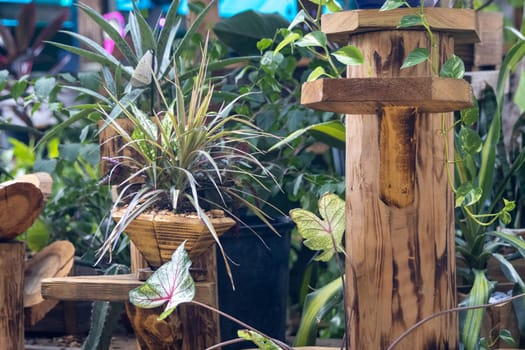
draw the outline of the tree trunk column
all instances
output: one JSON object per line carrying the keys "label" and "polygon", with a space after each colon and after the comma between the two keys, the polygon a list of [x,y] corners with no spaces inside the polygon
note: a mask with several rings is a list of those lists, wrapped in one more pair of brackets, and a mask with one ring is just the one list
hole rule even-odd
{"label": "tree trunk column", "polygon": [[[453,113],[431,114],[418,113],[415,107],[385,107],[375,115],[347,115],[347,191],[347,224],[346,247],[355,269],[357,292],[347,304],[351,308],[350,331],[352,349],[385,349],[409,327],[424,318],[445,309],[455,307],[454,206],[452,192],[447,180],[447,170],[442,123],[448,126],[452,125]],[[368,66],[348,67],[348,78],[369,77],[432,76],[429,62],[407,69],[400,69],[407,54],[417,47],[431,48],[426,33],[421,31],[388,31],[362,34],[350,37],[349,43],[362,49]],[[407,349],[457,349],[457,315],[450,314],[431,321],[405,340],[401,347]],[[439,42],[439,61],[444,62],[453,51],[453,40],[451,36],[437,34]],[[347,289],[352,290],[353,281],[347,280]],[[453,145],[452,132],[448,138],[448,144]],[[450,147],[448,159],[453,159]]]}
{"label": "tree trunk column", "polygon": [[[349,317],[348,337],[351,350],[386,349],[408,328],[428,316],[456,306],[455,256],[454,251],[454,206],[452,190],[448,182],[453,176],[453,166],[446,160],[453,160],[453,134],[441,131],[454,123],[452,111],[470,106],[473,102],[470,88],[464,80],[439,78],[429,61],[406,69],[400,69],[408,54],[417,48],[428,48],[438,69],[453,53],[455,38],[476,41],[476,26],[474,12],[435,8],[425,10],[425,16],[434,30],[436,48],[432,51],[430,40],[424,28],[413,27],[408,30],[398,30],[397,25],[403,16],[416,14],[419,9],[399,9],[391,11],[364,10],[350,11],[323,16],[322,29],[330,39],[342,45],[352,44],[363,52],[365,64],[347,67],[347,79],[327,79],[303,84],[301,103],[309,107],[346,114],[346,253],[346,312]],[[430,321],[404,339],[398,349],[429,350],[458,349],[458,323],[456,314],[449,314]]]}

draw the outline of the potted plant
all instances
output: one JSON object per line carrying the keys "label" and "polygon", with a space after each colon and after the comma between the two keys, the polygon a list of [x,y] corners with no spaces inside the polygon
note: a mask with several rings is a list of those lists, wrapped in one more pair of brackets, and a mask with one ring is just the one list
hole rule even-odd
{"label": "potted plant", "polygon": [[230,113],[240,96],[216,112],[212,111],[213,85],[206,80],[208,47],[204,47],[201,64],[188,96],[184,95],[184,88],[179,81],[176,73],[168,90],[161,87],[158,81],[154,79],[159,105],[150,117],[133,102],[126,107],[118,102],[131,127],[123,127],[106,112],[104,120],[124,142],[123,148],[128,149],[134,156],[118,155],[109,160],[114,165],[110,172],[110,181],[117,179],[118,194],[112,212],[113,217],[117,223],[101,248],[102,255],[108,252],[121,233],[125,231],[151,266],[156,267],[170,260],[172,252],[184,241],[191,256],[196,256],[205,251],[215,240],[223,253],[218,237],[236,223],[230,216],[235,216],[233,207],[235,203],[246,206],[267,223],[266,215],[251,201],[257,197],[243,190],[248,182],[262,183],[261,179],[272,178],[271,172],[254,156],[261,151],[253,147],[252,139],[269,136],[256,127],[247,117]]}

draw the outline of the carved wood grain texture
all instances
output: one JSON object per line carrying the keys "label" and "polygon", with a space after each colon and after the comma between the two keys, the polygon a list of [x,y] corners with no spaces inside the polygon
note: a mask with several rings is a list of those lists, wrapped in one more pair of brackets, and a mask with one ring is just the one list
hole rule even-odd
{"label": "carved wood grain texture", "polygon": [[2,271],[2,275],[0,279],[0,349],[24,349],[24,344],[23,302],[23,286],[24,266],[25,244],[19,241],[0,242],[0,271]]}
{"label": "carved wood grain texture", "polygon": [[[351,316],[349,329],[351,350],[384,349],[412,324],[436,312],[455,306],[455,281],[453,197],[447,181],[444,140],[441,130],[442,121],[451,126],[453,119],[452,113],[442,114],[418,114],[413,120],[414,130],[401,137],[410,140],[404,149],[389,148],[382,126],[394,130],[389,134],[394,137],[400,126],[385,124],[384,118],[373,115],[348,115],[346,119],[347,129],[346,189],[347,217],[346,248],[350,257],[347,261],[347,310]],[[407,54],[415,48],[430,46],[425,33],[413,31],[387,31],[354,35],[349,42],[362,50],[369,65],[348,67],[348,77],[427,76],[431,74],[430,65],[423,64],[404,70],[399,68]],[[421,327],[398,346],[403,349],[457,349],[457,319],[455,315],[448,315],[434,320]],[[402,193],[389,193],[390,200],[385,200],[384,188],[388,186],[390,163],[394,164],[392,175],[408,183],[413,183],[410,200],[406,200]],[[452,53],[453,39],[445,34],[435,34],[440,43],[439,50],[440,64]],[[400,151],[414,153],[401,156],[406,167],[395,167]],[[454,141],[449,137],[450,152]],[[396,205],[395,201],[400,201],[402,205]]]}

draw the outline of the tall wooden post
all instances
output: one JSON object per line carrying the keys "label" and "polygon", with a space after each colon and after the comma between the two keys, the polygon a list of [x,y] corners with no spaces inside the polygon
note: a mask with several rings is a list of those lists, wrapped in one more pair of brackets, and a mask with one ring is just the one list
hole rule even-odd
{"label": "tall wooden post", "polygon": [[0,349],[24,349],[23,293],[24,285],[23,286],[24,267],[25,245],[22,241],[8,241],[0,242],[0,269],[1,273],[0,286]]}
{"label": "tall wooden post", "polygon": [[[346,250],[348,254],[346,270],[346,303],[350,322],[348,330],[351,350],[385,349],[406,329],[427,316],[455,306],[454,205],[452,192],[448,182],[453,175],[453,167],[446,162],[453,159],[453,133],[444,134],[443,129],[452,126],[453,115],[450,111],[470,106],[472,98],[468,84],[462,80],[438,78],[428,62],[406,69],[400,69],[408,54],[417,47],[432,48],[424,28],[396,29],[401,17],[417,10],[401,9],[381,13],[375,10],[360,10],[328,15],[323,18],[323,31],[341,43],[358,46],[365,58],[365,65],[347,67],[348,79],[318,81],[303,86],[303,103],[315,108],[346,113],[346,200],[347,210]],[[439,68],[453,53],[455,34],[464,38],[475,34],[475,20],[473,12],[448,9],[425,9],[426,16],[434,28]],[[429,323],[399,344],[402,349],[458,349],[457,317],[451,313]]]}

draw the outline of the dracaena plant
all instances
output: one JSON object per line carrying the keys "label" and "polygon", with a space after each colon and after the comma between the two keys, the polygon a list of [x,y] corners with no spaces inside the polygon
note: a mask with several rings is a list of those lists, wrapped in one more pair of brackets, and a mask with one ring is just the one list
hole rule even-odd
{"label": "dracaena plant", "polygon": [[125,143],[124,147],[133,151],[134,157],[118,156],[111,160],[115,165],[110,174],[110,181],[115,182],[118,174],[120,193],[115,206],[127,205],[126,212],[110,234],[102,249],[102,253],[109,251],[112,244],[134,218],[150,209],[160,210],[165,209],[178,213],[185,212],[194,212],[201,218],[217,241],[217,236],[205,210],[220,208],[234,217],[232,204],[243,205],[269,225],[268,218],[260,208],[266,202],[247,190],[254,182],[266,189],[263,180],[274,180],[268,168],[258,160],[257,155],[262,152],[253,145],[256,138],[271,136],[258,129],[245,115],[229,114],[241,96],[214,112],[211,106],[214,86],[206,80],[207,59],[205,46],[199,72],[194,78],[191,93],[186,97],[176,74],[171,86],[171,95],[167,95],[159,82],[155,80],[161,108],[156,109],[152,115],[147,115],[134,103],[122,108],[126,117],[132,124],[133,132],[128,132],[106,112],[105,119],[109,127],[113,127]]}

